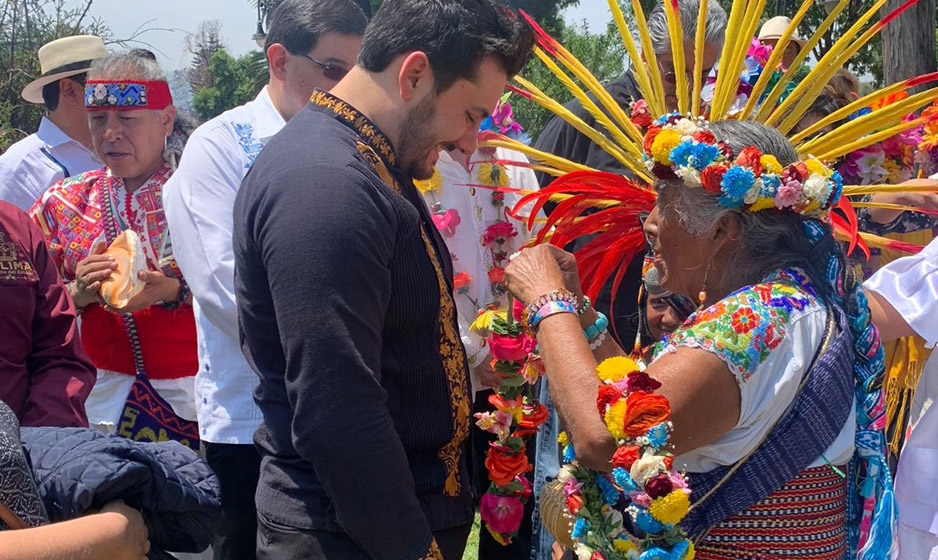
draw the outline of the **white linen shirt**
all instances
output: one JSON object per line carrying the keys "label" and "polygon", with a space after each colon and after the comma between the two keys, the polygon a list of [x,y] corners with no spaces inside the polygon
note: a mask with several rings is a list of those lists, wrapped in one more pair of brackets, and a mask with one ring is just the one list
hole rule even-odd
{"label": "white linen shirt", "polygon": [[93,152],[79,142],[71,138],[48,118],[43,117],[37,132],[10,146],[0,157],[0,200],[10,203],[26,211],[53,185],[70,176],[102,168],[104,165]]}
{"label": "white linen shirt", "polygon": [[[521,197],[514,193],[506,193],[503,210],[498,210],[491,202],[492,190],[466,186],[480,184],[478,163],[485,158],[478,151],[469,158],[470,170],[452,158],[448,152],[442,151],[436,167],[442,179],[440,190],[424,192],[424,199],[431,211],[438,205],[440,210],[457,210],[461,220],[452,235],[442,232],[452,258],[454,274],[467,273],[473,278],[464,291],[456,290],[455,297],[460,334],[470,366],[473,393],[481,389],[476,378],[477,368],[490,359],[484,339],[468,327],[477,317],[479,311],[490,304],[506,306],[508,296],[493,294],[487,272],[495,265],[492,251],[480,244],[486,228],[497,222],[506,210],[510,210]],[[538,184],[533,170],[508,164],[505,168],[511,188],[537,190]],[[521,249],[531,237],[524,224],[508,216],[508,221],[517,229],[518,235],[506,242],[504,249],[509,255]],[[498,147],[494,160],[527,162],[525,155]],[[507,260],[500,265],[507,266]]]}
{"label": "white linen shirt", "polygon": [[173,252],[192,293],[198,340],[199,368],[196,378],[196,406],[202,440],[214,443],[252,444],[254,431],[262,421],[262,416],[253,399],[253,389],[259,381],[244,358],[240,348],[236,301],[234,292],[233,211],[236,196],[242,181],[267,141],[285,125],[285,121],[275,107],[265,87],[253,101],[224,113],[199,127],[189,139],[178,168],[164,188],[163,203],[170,229]]}
{"label": "white linen shirt", "polygon": [[[934,404],[938,397],[938,351],[933,351],[925,365],[913,398],[907,438],[900,455],[896,477],[896,496],[899,509],[900,559],[933,558],[938,552],[938,456],[938,408]],[[933,348],[938,344],[938,248],[938,240],[934,240],[917,255],[898,259],[884,266],[863,284],[865,289],[880,294],[898,311],[913,331],[925,340],[926,347]],[[902,542],[908,528],[930,534],[930,538],[922,540],[922,545],[913,548]]]}

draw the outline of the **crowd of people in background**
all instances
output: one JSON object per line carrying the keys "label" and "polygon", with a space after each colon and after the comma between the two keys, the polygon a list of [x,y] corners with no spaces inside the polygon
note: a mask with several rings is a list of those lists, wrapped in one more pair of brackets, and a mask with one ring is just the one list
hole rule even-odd
{"label": "crowd of people in background", "polygon": [[[45,560],[64,558],[462,559],[484,489],[493,435],[472,427],[472,419],[499,411],[500,374],[486,339],[472,327],[481,314],[518,305],[548,308],[546,294],[568,304],[536,331],[545,370],[535,392],[549,414],[526,457],[534,481],[520,531],[507,547],[482,526],[477,558],[572,558],[541,520],[539,496],[562,469],[561,431],[577,442],[577,460],[599,471],[608,470],[616,445],[596,411],[596,366],[605,358],[630,355],[659,383],[671,402],[681,467],[722,492],[715,478],[736,463],[767,464],[777,450],[763,445],[802,394],[802,380],[831,342],[839,353],[824,363],[831,376],[872,363],[880,343],[905,340],[903,356],[886,358],[897,373],[916,361],[918,375],[894,374],[907,385],[892,452],[899,514],[896,558],[938,559],[938,486],[935,358],[923,353],[938,343],[938,248],[933,239],[938,195],[931,191],[886,193],[857,200],[860,229],[874,234],[923,234],[925,250],[881,267],[848,261],[826,224],[813,233],[803,220],[762,213],[745,218],[703,189],[659,188],[657,207],[642,215],[647,244],[591,302],[585,295],[573,256],[557,247],[536,246],[529,223],[544,223],[558,205],[550,203],[530,217],[513,211],[520,199],[557,179],[520,152],[479,142],[487,134],[500,134],[582,167],[635,178],[635,174],[580,128],[556,116],[533,142],[514,119],[505,89],[534,51],[535,32],[520,16],[491,0],[386,0],[371,22],[352,0],[283,0],[269,18],[265,49],[270,79],[253,100],[198,126],[175,109],[165,72],[148,51],[112,52],[98,36],[63,36],[38,50],[42,73],[21,95],[47,110],[36,131],[0,156],[0,465],[0,559]],[[851,385],[828,397],[851,411],[848,417],[821,418],[830,435],[791,453],[803,467],[784,476],[785,495],[769,492],[707,527],[697,544],[697,558],[778,558],[795,549],[810,558],[842,558],[848,549],[848,486],[843,474],[855,452],[858,404]],[[717,1],[675,0],[683,24],[686,74],[692,80],[699,23],[704,76],[717,71],[729,19]],[[741,122],[710,123],[710,132],[736,155],[753,146],[785,167],[800,160],[788,140],[770,127]],[[660,67],[667,109],[677,110],[679,90],[666,7],[659,1],[646,19],[652,50],[632,63]],[[798,133],[859,99],[857,77],[842,69],[793,129]],[[604,88],[628,114],[643,99],[634,66]],[[749,336],[727,317],[741,308],[771,324],[778,338]],[[791,22],[784,14],[766,20],[755,42],[773,48]],[[760,522],[760,557],[734,530]],[[598,127],[598,116],[574,99],[566,107],[588,127]],[[806,42],[793,36],[780,61],[785,69],[796,63]],[[867,282],[848,273],[828,285],[828,273],[867,267]],[[894,182],[918,186],[938,183],[912,174]],[[812,518],[792,537],[791,517]],[[593,241],[586,236],[564,249],[575,252]]]}

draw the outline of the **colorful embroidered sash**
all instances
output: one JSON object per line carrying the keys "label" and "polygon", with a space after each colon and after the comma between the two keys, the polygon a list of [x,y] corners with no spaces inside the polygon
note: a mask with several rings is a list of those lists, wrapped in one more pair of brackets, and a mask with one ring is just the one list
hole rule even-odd
{"label": "colorful embroidered sash", "polygon": [[832,340],[826,349],[820,353],[806,373],[803,385],[792,404],[755,452],[735,465],[722,467],[704,474],[691,474],[693,507],[682,524],[689,535],[698,540],[711,527],[732,516],[746,510],[778,490],[805,470],[833,444],[848,419],[854,396],[852,366],[855,359],[851,334],[844,314],[836,308],[828,315],[828,331],[836,324],[840,333],[831,336]]}
{"label": "colorful embroidered sash", "polygon": [[[136,370],[136,377],[128,394],[117,428],[118,435],[137,441],[177,441],[197,452],[201,449],[197,423],[183,419],[176,414],[169,403],[159,395],[147,379],[138,329],[133,313],[125,313],[120,315],[122,322],[133,352]],[[101,186],[105,201],[101,208],[107,244],[112,243],[123,229],[128,228],[120,219],[119,213],[115,207],[112,179],[109,175],[101,179]]]}

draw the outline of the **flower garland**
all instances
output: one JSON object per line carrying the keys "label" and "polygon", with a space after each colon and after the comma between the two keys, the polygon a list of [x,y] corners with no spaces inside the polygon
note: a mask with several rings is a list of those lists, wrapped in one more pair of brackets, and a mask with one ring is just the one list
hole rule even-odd
{"label": "flower garland", "polygon": [[672,427],[667,398],[654,393],[661,385],[639,369],[635,362],[625,356],[604,360],[596,369],[601,382],[597,399],[598,411],[618,445],[612,459],[613,469],[610,474],[597,472],[578,465],[574,450],[565,433],[561,433],[560,442],[564,447],[564,463],[558,478],[563,485],[565,514],[574,521],[572,535],[575,553],[580,560],[693,560],[696,551],[678,524],[690,509],[690,490],[683,474],[672,470],[673,456],[665,450]]}
{"label": "flower garland", "polygon": [[783,168],[776,158],[751,146],[736,154],[723,141],[718,141],[706,127],[707,122],[703,119],[693,120],[677,113],[662,116],[650,126],[644,138],[646,168],[660,179],[681,179],[688,188],[702,188],[719,196],[719,202],[726,207],[743,209],[754,212],[772,209],[795,212],[807,216],[818,216],[839,201],[843,188],[843,180],[838,172],[832,170],[817,158],[811,157]]}
{"label": "flower garland", "polygon": [[480,501],[480,515],[496,542],[506,545],[516,536],[522,522],[524,506],[531,494],[531,485],[525,475],[531,468],[526,453],[526,439],[537,432],[538,427],[546,421],[549,411],[534,398],[533,386],[543,373],[541,361],[536,352],[536,339],[523,331],[518,319],[524,307],[515,302],[513,320],[509,320],[506,311],[491,307],[482,311],[470,328],[487,337],[493,368],[502,378],[498,391],[489,397],[489,402],[496,408],[495,412],[475,413],[476,423],[479,428],[496,436],[496,441],[491,443],[485,462],[491,485]]}

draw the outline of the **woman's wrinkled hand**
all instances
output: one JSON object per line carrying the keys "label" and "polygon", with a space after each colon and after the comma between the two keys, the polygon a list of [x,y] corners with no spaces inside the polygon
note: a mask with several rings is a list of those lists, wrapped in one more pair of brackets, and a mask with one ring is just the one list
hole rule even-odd
{"label": "woman's wrinkled hand", "polygon": [[559,248],[545,244],[523,250],[512,258],[506,269],[506,280],[508,288],[516,299],[526,305],[543,295],[555,290],[566,289],[581,298],[582,294],[576,261],[573,255]]}
{"label": "woman's wrinkled hand", "polygon": [[112,312],[121,313],[127,313],[139,311],[158,303],[175,301],[179,294],[180,284],[179,280],[154,271],[140,271],[138,279],[145,282],[143,290],[131,299],[125,307],[119,309],[109,308]]}
{"label": "woman's wrinkled hand", "polygon": [[81,309],[93,303],[102,303],[100,292],[102,282],[108,279],[117,267],[117,263],[113,257],[103,254],[107,248],[105,244],[98,244],[92,251],[90,255],[76,265],[75,279],[71,286],[70,294],[77,308]]}

